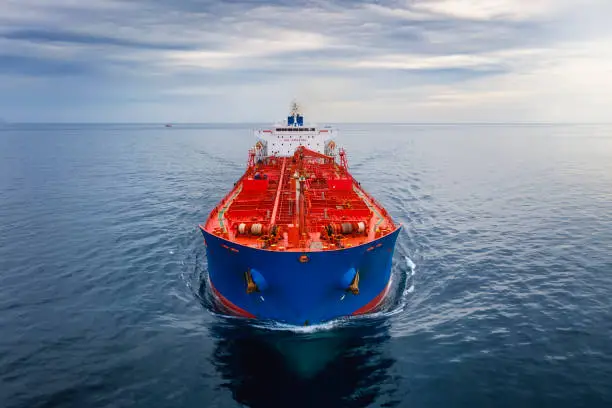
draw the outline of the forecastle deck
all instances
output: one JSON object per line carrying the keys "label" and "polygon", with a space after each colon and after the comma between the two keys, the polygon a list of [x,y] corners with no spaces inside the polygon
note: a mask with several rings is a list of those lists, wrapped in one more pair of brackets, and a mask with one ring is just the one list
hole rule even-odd
{"label": "forecastle deck", "polygon": [[247,170],[235,186],[211,213],[203,229],[229,241],[247,246],[276,251],[318,251],[335,250],[367,243],[392,232],[397,228],[383,207],[365,192],[348,171],[344,150],[340,152],[340,164],[333,158],[300,146],[291,157],[267,157],[255,163],[251,153]]}

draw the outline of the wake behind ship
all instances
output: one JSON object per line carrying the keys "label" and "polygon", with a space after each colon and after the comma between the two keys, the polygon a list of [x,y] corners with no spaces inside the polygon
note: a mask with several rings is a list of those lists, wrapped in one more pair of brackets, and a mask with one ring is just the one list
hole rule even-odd
{"label": "wake behind ship", "polygon": [[271,128],[254,131],[258,142],[249,150],[247,169],[231,190],[211,212],[205,224],[200,225],[206,247],[210,285],[216,298],[228,311],[240,316],[281,322],[294,325],[316,324],[336,318],[373,312],[381,304],[389,290],[392,260],[396,241],[400,229],[381,205],[363,189],[348,171],[346,152],[335,145],[336,129],[306,124],[298,106],[294,103],[286,121]]}

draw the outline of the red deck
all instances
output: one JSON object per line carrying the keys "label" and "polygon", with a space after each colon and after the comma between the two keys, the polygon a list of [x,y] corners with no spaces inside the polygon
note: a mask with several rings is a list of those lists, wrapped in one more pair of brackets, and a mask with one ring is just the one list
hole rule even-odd
{"label": "red deck", "polygon": [[384,208],[363,191],[347,170],[344,152],[340,153],[340,165],[331,157],[300,147],[292,157],[269,157],[255,164],[251,153],[248,169],[233,189],[212,212],[204,227],[209,232],[239,244],[270,250],[293,251],[312,251],[331,250],[364,244],[391,232],[397,228]]}

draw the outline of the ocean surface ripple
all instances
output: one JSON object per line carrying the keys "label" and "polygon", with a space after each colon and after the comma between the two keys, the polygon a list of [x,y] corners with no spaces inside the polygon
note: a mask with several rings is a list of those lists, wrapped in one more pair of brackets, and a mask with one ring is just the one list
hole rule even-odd
{"label": "ocean surface ripple", "polygon": [[612,407],[612,125],[357,125],[340,125],[340,143],[348,149],[350,171],[404,227],[395,250],[392,293],[379,314],[299,329],[225,316],[214,306],[206,282],[206,256],[197,226],[243,172],[251,143],[250,125],[177,125],[170,129],[157,125],[5,125],[0,132],[0,407],[442,407]]}

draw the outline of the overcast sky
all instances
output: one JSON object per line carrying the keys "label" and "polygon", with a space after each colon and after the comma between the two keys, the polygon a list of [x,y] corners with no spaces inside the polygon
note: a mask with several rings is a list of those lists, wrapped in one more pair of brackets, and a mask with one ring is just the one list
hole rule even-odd
{"label": "overcast sky", "polygon": [[525,121],[566,122],[611,122],[612,116],[612,0],[396,0],[370,2],[355,0],[320,1],[316,0],[237,1],[191,0],[0,0],[0,119],[16,122],[269,122],[283,117],[293,97],[303,104],[309,119],[319,122],[458,122],[502,122]]}

